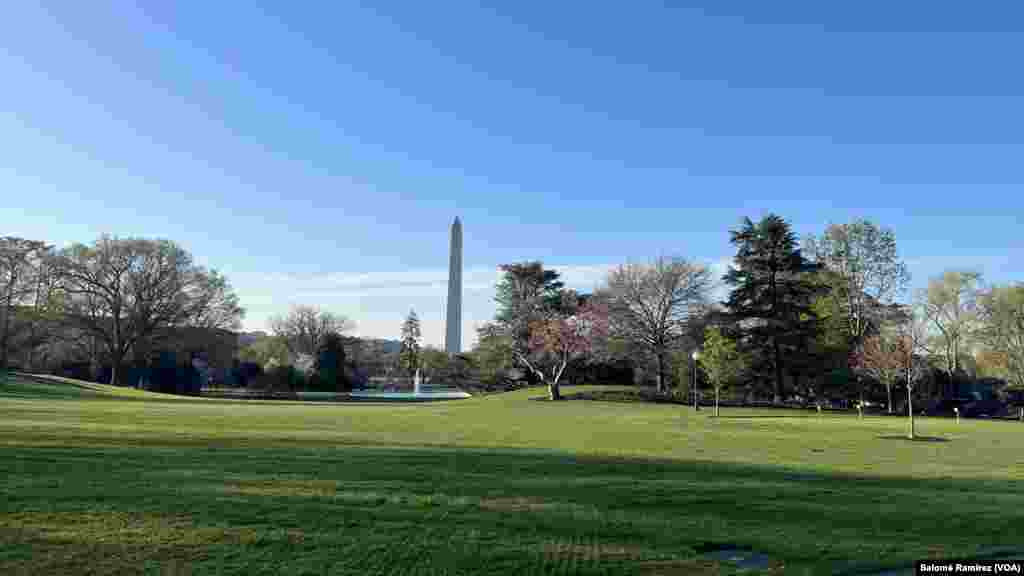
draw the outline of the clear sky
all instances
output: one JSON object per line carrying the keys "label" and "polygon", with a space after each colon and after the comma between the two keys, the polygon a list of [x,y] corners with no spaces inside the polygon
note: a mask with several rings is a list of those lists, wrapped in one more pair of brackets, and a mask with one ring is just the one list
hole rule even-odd
{"label": "clear sky", "polygon": [[395,337],[410,306],[425,319],[425,342],[439,344],[447,259],[447,226],[459,214],[465,225],[465,347],[493,312],[493,284],[499,263],[537,258],[564,271],[572,286],[591,289],[609,264],[675,253],[720,267],[732,253],[727,232],[743,216],[783,215],[800,234],[819,233],[828,224],[865,216],[894,229],[917,286],[945,267],[976,267],[991,281],[1024,280],[1024,6],[1019,2],[636,2],[332,2],[322,3],[197,2],[8,4],[0,17],[0,232],[62,243],[91,240],[101,233],[171,238],[229,276],[249,311],[244,326],[255,330],[291,303],[317,304],[355,319],[362,335]]}

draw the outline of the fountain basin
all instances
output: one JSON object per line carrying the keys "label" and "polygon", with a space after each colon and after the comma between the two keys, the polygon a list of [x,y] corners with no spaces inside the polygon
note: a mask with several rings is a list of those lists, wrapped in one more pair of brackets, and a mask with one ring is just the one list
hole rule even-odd
{"label": "fountain basin", "polygon": [[418,401],[441,400],[450,400],[470,398],[471,395],[462,391],[432,391],[410,392],[359,391],[355,391],[350,394],[351,398],[368,399],[393,400]]}

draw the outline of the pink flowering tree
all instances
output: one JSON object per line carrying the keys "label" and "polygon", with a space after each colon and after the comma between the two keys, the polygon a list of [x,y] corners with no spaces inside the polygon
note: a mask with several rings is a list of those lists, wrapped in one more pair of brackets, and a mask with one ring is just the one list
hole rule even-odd
{"label": "pink flowering tree", "polygon": [[[536,373],[542,376],[548,387],[550,400],[561,400],[560,381],[567,367],[571,362],[588,356],[606,339],[608,332],[608,312],[603,304],[592,301],[579,306],[562,307],[565,312],[532,323],[530,327],[529,356],[523,359],[525,364]],[[576,294],[568,293],[567,297],[576,299]]]}
{"label": "pink flowering tree", "polygon": [[900,380],[901,376],[904,372],[903,349],[903,344],[898,334],[884,333],[867,337],[855,354],[855,362],[854,367],[875,379],[885,387],[887,395],[887,412],[893,414],[893,388]]}

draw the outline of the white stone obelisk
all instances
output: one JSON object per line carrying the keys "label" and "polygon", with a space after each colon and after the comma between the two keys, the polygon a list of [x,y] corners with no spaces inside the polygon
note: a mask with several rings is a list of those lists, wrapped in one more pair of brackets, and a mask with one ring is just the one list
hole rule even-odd
{"label": "white stone obelisk", "polygon": [[450,257],[447,305],[445,351],[450,355],[461,353],[461,307],[462,285],[462,225],[460,220],[457,216],[451,226],[450,239]]}

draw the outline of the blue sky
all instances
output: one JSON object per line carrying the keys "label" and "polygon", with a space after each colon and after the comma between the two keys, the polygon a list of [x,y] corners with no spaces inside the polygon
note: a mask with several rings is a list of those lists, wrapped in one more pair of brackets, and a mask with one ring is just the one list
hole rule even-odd
{"label": "blue sky", "polygon": [[0,24],[0,232],[55,242],[89,241],[102,233],[171,238],[185,245],[204,263],[227,272],[248,310],[245,326],[255,330],[291,303],[314,303],[354,318],[362,335],[393,337],[410,306],[425,318],[425,341],[438,344],[447,255],[447,227],[457,213],[465,221],[465,334],[490,317],[497,264],[535,258],[562,269],[573,286],[591,289],[610,264],[665,254],[682,255],[720,268],[732,253],[727,232],[742,216],[783,215],[800,234],[818,233],[828,224],[865,216],[894,229],[917,286],[946,267],[980,268],[990,281],[1022,280],[1024,239],[1024,12],[1019,3],[869,2],[637,3],[539,2],[208,3],[70,3],[6,6]]}

